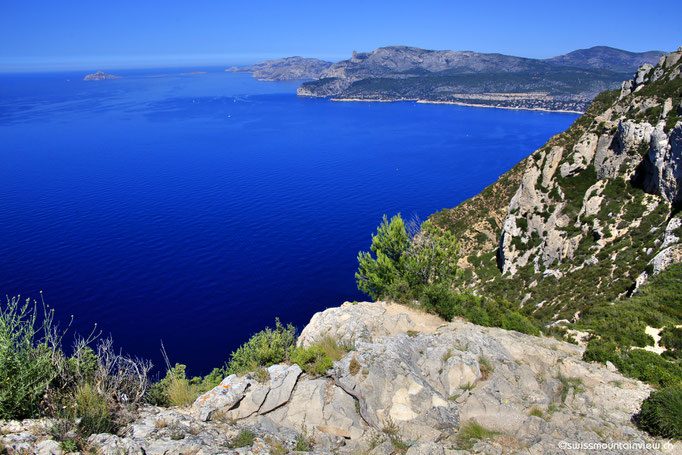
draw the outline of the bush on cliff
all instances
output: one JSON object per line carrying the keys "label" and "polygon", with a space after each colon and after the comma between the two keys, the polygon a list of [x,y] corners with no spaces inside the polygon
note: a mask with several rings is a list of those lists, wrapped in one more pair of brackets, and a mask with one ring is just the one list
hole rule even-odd
{"label": "bush on cliff", "polygon": [[447,286],[442,284],[425,287],[419,297],[419,302],[426,310],[437,314],[445,320],[450,321],[456,316],[462,317],[475,324],[490,327],[499,327],[505,329],[533,335],[539,335],[540,331],[528,318],[520,313],[515,305],[502,299],[494,299],[484,298],[467,294],[460,294],[453,291]]}
{"label": "bush on cliff", "polygon": [[137,405],[146,393],[151,363],[127,357],[115,350],[111,339],[99,340],[94,349],[90,347],[97,336],[93,333],[87,339],[77,338],[72,355],[66,355],[62,349],[62,342],[65,332],[59,329],[54,320],[53,312],[42,302],[21,301],[17,298],[8,299],[0,304],[0,419],[16,419],[45,416],[57,418],[62,424],[56,426],[78,430],[59,432],[62,442],[73,445],[93,433],[111,432],[121,425],[126,423],[132,409]]}
{"label": "bush on cliff", "polygon": [[388,220],[385,214],[372,240],[369,252],[360,252],[358,256],[359,268],[355,275],[359,289],[374,299],[390,297],[400,301],[402,297],[415,298],[423,287],[431,284],[449,282],[453,280],[457,272],[456,257],[459,246],[455,237],[448,231],[443,231],[429,221],[422,223],[414,220],[407,225],[399,214]]}
{"label": "bush on cliff", "polygon": [[682,386],[669,387],[653,392],[642,404],[640,412],[634,418],[634,420],[640,428],[648,432],[652,435],[667,438],[682,439]]}
{"label": "bush on cliff", "polygon": [[53,312],[42,305],[43,313],[39,321],[37,303],[28,300],[22,303],[18,298],[7,298],[6,305],[0,305],[0,419],[13,419],[37,416],[41,410],[41,401],[48,388],[64,369],[65,361],[60,348],[62,334],[53,329]]}
{"label": "bush on cliff", "polygon": [[604,363],[608,361],[612,362],[622,374],[648,383],[656,387],[664,387],[682,384],[682,367],[679,363],[667,360],[658,354],[641,349],[620,348],[616,343],[594,337],[589,343],[583,355],[583,360]]}
{"label": "bush on cliff", "polygon": [[252,336],[249,340],[232,353],[226,369],[226,374],[235,374],[242,375],[248,372],[257,370],[260,368],[265,367],[288,360],[291,352],[295,347],[296,341],[296,330],[294,326],[290,324],[286,326],[282,325],[278,319],[274,329],[268,327]]}
{"label": "bush on cliff", "polygon": [[167,369],[165,377],[155,383],[150,387],[146,397],[147,402],[154,405],[166,407],[173,406],[185,406],[193,403],[199,395],[208,391],[219,385],[223,378],[227,375],[225,367],[221,368],[215,368],[206,376],[196,376],[191,378],[187,378],[186,373],[186,365],[176,363],[173,367],[169,367],[171,362],[167,361]]}

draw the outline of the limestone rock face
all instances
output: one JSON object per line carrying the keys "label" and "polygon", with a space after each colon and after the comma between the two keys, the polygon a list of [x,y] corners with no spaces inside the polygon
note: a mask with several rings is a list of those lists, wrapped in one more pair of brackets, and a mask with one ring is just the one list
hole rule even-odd
{"label": "limestone rock face", "polygon": [[254,381],[248,378],[237,377],[236,375],[230,375],[222,381],[220,385],[199,397],[193,405],[198,410],[199,418],[204,421],[209,420],[212,414],[217,410],[225,408],[229,409],[241,401],[244,396],[245,391],[252,385]]}
{"label": "limestone rock face", "polygon": [[682,201],[682,122],[678,122],[668,135],[664,130],[662,125],[654,130],[651,135],[651,143],[648,154],[643,162],[644,168],[644,176],[643,185],[647,191],[660,194],[673,204]]}
{"label": "limestone rock face", "polygon": [[[521,271],[529,285],[547,276],[561,278],[588,267],[605,267],[597,258],[600,252],[611,247],[616,252],[600,259],[612,262],[614,270],[631,261],[619,261],[618,243],[644,224],[649,225],[649,238],[641,254],[658,271],[680,260],[677,247],[662,246],[663,212],[682,202],[682,127],[675,101],[668,95],[681,76],[682,54],[678,51],[662,57],[657,65],[646,64],[639,69],[633,79],[623,84],[619,99],[613,97],[609,103],[587,114],[565,133],[552,139],[528,158],[516,192],[509,201],[505,218],[499,233],[499,245],[496,252],[497,264],[504,277],[517,277]],[[640,269],[620,272],[636,289],[649,276]],[[606,287],[611,280],[604,278],[596,284]],[[528,297],[535,306],[545,303],[533,300],[531,290]],[[657,95],[655,87],[669,87],[659,90],[666,95]],[[642,198],[640,190],[648,194]]]}
{"label": "limestone rock face", "polygon": [[[458,433],[463,424],[474,421],[496,434],[484,441],[473,442],[475,453],[494,454],[517,452],[531,454],[555,453],[561,441],[600,442],[607,433],[611,442],[646,443],[654,442],[630,423],[632,417],[651,390],[647,385],[621,376],[618,372],[580,360],[584,349],[576,345],[458,321],[445,323],[432,316],[396,304],[365,302],[345,305],[316,314],[298,340],[301,345],[333,335],[355,345],[324,377],[307,376],[297,365],[274,365],[269,368],[270,379],[262,384],[249,374],[243,377],[230,376],[212,393],[189,408],[164,409],[148,406],[141,408],[135,420],[117,435],[105,434],[91,435],[87,442],[98,453],[123,455],[291,453],[303,433],[314,446],[313,453],[394,453],[399,440],[409,445],[408,454],[467,453],[458,451]],[[11,450],[34,454],[58,453],[58,444],[49,437],[50,422],[27,421],[23,422],[0,422],[0,443]],[[252,446],[229,448],[241,431],[251,431],[255,437]],[[213,403],[209,421],[205,421],[207,403]],[[679,442],[668,454],[682,448]],[[638,453],[661,453],[651,449]]]}
{"label": "limestone rock face", "polygon": [[331,337],[343,343],[353,343],[359,341],[371,341],[374,337],[387,336],[403,333],[415,328],[416,323],[403,312],[389,313],[385,304],[378,302],[363,304],[363,312],[354,312],[351,305],[347,303],[339,307],[333,308],[315,314],[308,325],[303,329],[298,340],[299,346],[308,346],[327,337]]}

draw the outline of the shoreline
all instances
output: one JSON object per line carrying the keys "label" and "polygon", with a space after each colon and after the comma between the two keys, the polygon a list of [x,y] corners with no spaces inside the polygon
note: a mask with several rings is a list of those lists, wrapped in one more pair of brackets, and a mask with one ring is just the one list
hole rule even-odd
{"label": "shoreline", "polygon": [[399,102],[404,102],[411,101],[420,104],[432,104],[455,105],[470,107],[501,109],[512,110],[522,110],[544,112],[565,113],[578,114],[583,115],[584,111],[569,110],[561,109],[534,108],[530,107],[521,107],[501,106],[481,104],[461,102],[457,101],[435,101],[416,99],[396,99],[392,100],[388,99],[381,100],[377,99],[345,98],[330,98],[330,101],[341,102],[378,102],[382,103]]}
{"label": "shoreline", "polygon": [[442,104],[457,105],[471,107],[475,107],[492,108],[512,110],[525,110],[545,112],[568,113],[578,114],[582,115],[586,112],[581,111],[558,109],[536,108],[526,107],[497,106],[491,105],[480,104],[452,101],[437,101],[421,100],[417,100],[417,103],[424,104]]}

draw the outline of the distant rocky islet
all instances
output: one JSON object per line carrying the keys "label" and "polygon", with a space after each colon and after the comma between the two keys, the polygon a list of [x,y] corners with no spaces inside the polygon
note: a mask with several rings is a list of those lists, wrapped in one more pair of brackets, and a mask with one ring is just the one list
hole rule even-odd
{"label": "distant rocky islet", "polygon": [[89,74],[85,76],[83,80],[86,81],[95,81],[104,80],[115,79],[119,79],[121,76],[105,73],[102,71],[98,71],[95,73]]}

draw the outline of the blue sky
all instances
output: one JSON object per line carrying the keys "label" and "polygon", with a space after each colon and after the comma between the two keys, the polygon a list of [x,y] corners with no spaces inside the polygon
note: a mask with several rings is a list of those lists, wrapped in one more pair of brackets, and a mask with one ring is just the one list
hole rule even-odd
{"label": "blue sky", "polygon": [[682,44],[682,24],[679,20],[679,0],[665,0],[649,3],[629,1],[485,1],[357,1],[327,2],[323,1],[141,0],[94,1],[52,0],[1,0],[0,5],[0,71],[67,69],[100,69],[134,67],[245,64],[267,58],[298,55],[338,60],[348,58],[353,50],[368,51],[384,45],[402,44],[434,49],[468,50],[544,58],[595,45],[606,45],[634,51],[675,49]]}

